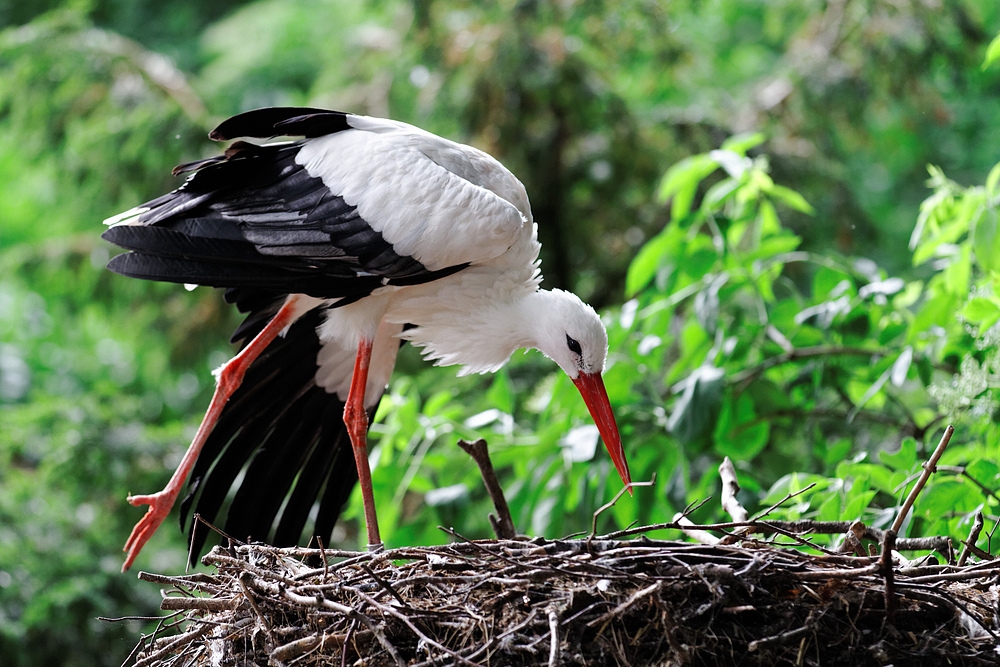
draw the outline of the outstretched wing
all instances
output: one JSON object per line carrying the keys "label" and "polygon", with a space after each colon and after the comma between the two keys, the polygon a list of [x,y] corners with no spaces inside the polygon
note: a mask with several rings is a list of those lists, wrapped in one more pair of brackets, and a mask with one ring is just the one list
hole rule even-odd
{"label": "outstretched wing", "polygon": [[327,298],[342,297],[355,301],[384,285],[410,285],[434,280],[505,252],[525,225],[527,202],[519,183],[491,157],[404,124],[312,109],[266,109],[239,115],[223,123],[210,136],[221,139],[239,135],[263,136],[289,133],[307,136],[305,140],[261,145],[238,140],[223,155],[179,167],[177,172],[194,172],[180,188],[109,220],[104,239],[131,251],[113,258],[108,268],[132,277],[224,287],[248,287]]}

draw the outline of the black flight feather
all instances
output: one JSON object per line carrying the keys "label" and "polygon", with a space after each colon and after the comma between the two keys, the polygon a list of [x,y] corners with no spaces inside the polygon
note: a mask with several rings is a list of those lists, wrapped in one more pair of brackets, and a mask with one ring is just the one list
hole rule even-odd
{"label": "black flight feather", "polygon": [[108,268],[122,274],[140,278],[223,287],[271,288],[325,298],[345,297],[356,301],[381,285],[410,285],[434,280],[464,268],[466,264],[430,271],[414,258],[400,254],[345,200],[294,160],[301,143],[260,146],[241,142],[238,150],[230,150],[223,160],[205,160],[180,188],[140,206],[134,219],[110,227],[103,235],[109,241],[133,252],[113,259]]}
{"label": "black flight feather", "polygon": [[321,109],[298,107],[271,107],[248,111],[229,118],[216,127],[209,135],[211,139],[221,141],[234,139],[239,137],[268,138],[280,135],[315,137],[349,129],[346,113]]}

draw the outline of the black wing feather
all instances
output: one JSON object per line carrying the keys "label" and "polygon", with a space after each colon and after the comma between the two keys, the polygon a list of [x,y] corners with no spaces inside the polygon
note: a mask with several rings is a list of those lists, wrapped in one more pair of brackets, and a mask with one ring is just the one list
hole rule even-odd
{"label": "black wing feather", "polygon": [[147,279],[225,287],[270,288],[325,298],[345,297],[355,301],[382,285],[424,283],[465,268],[465,264],[431,272],[414,258],[400,254],[340,196],[294,160],[301,143],[258,146],[240,141],[221,158],[194,163],[196,170],[180,188],[140,206],[137,219],[110,227],[102,238],[133,252],[113,258],[108,268],[124,275]]}
{"label": "black wing feather", "polygon": [[216,127],[209,135],[213,140],[222,141],[234,139],[239,137],[268,138],[280,135],[315,137],[350,129],[347,119],[348,113],[305,107],[270,107],[248,111],[229,118]]}

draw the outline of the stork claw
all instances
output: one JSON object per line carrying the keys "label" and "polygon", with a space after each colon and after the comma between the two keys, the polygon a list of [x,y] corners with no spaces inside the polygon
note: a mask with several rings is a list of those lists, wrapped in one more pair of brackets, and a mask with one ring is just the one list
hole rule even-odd
{"label": "stork claw", "polygon": [[132,505],[137,507],[148,504],[149,509],[139,522],[135,525],[123,549],[128,554],[122,568],[122,572],[127,571],[131,566],[143,547],[167,517],[177,497],[177,493],[168,490],[164,490],[150,495],[128,496],[127,501]]}

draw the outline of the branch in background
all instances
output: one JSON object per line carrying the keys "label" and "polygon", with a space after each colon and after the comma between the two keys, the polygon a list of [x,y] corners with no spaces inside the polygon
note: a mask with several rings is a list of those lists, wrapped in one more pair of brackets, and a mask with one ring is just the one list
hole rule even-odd
{"label": "branch in background", "polygon": [[965,466],[948,466],[942,465],[937,467],[937,471],[946,472],[958,475],[965,478],[978,487],[985,495],[994,499],[1000,502],[1000,495],[969,474]]}
{"label": "branch in background", "polygon": [[798,360],[819,357],[846,356],[857,356],[880,357],[890,355],[888,351],[883,350],[834,345],[817,346],[798,348],[766,359],[759,364],[735,374],[730,379],[730,384],[738,384],[751,381],[768,370],[778,366]]}

